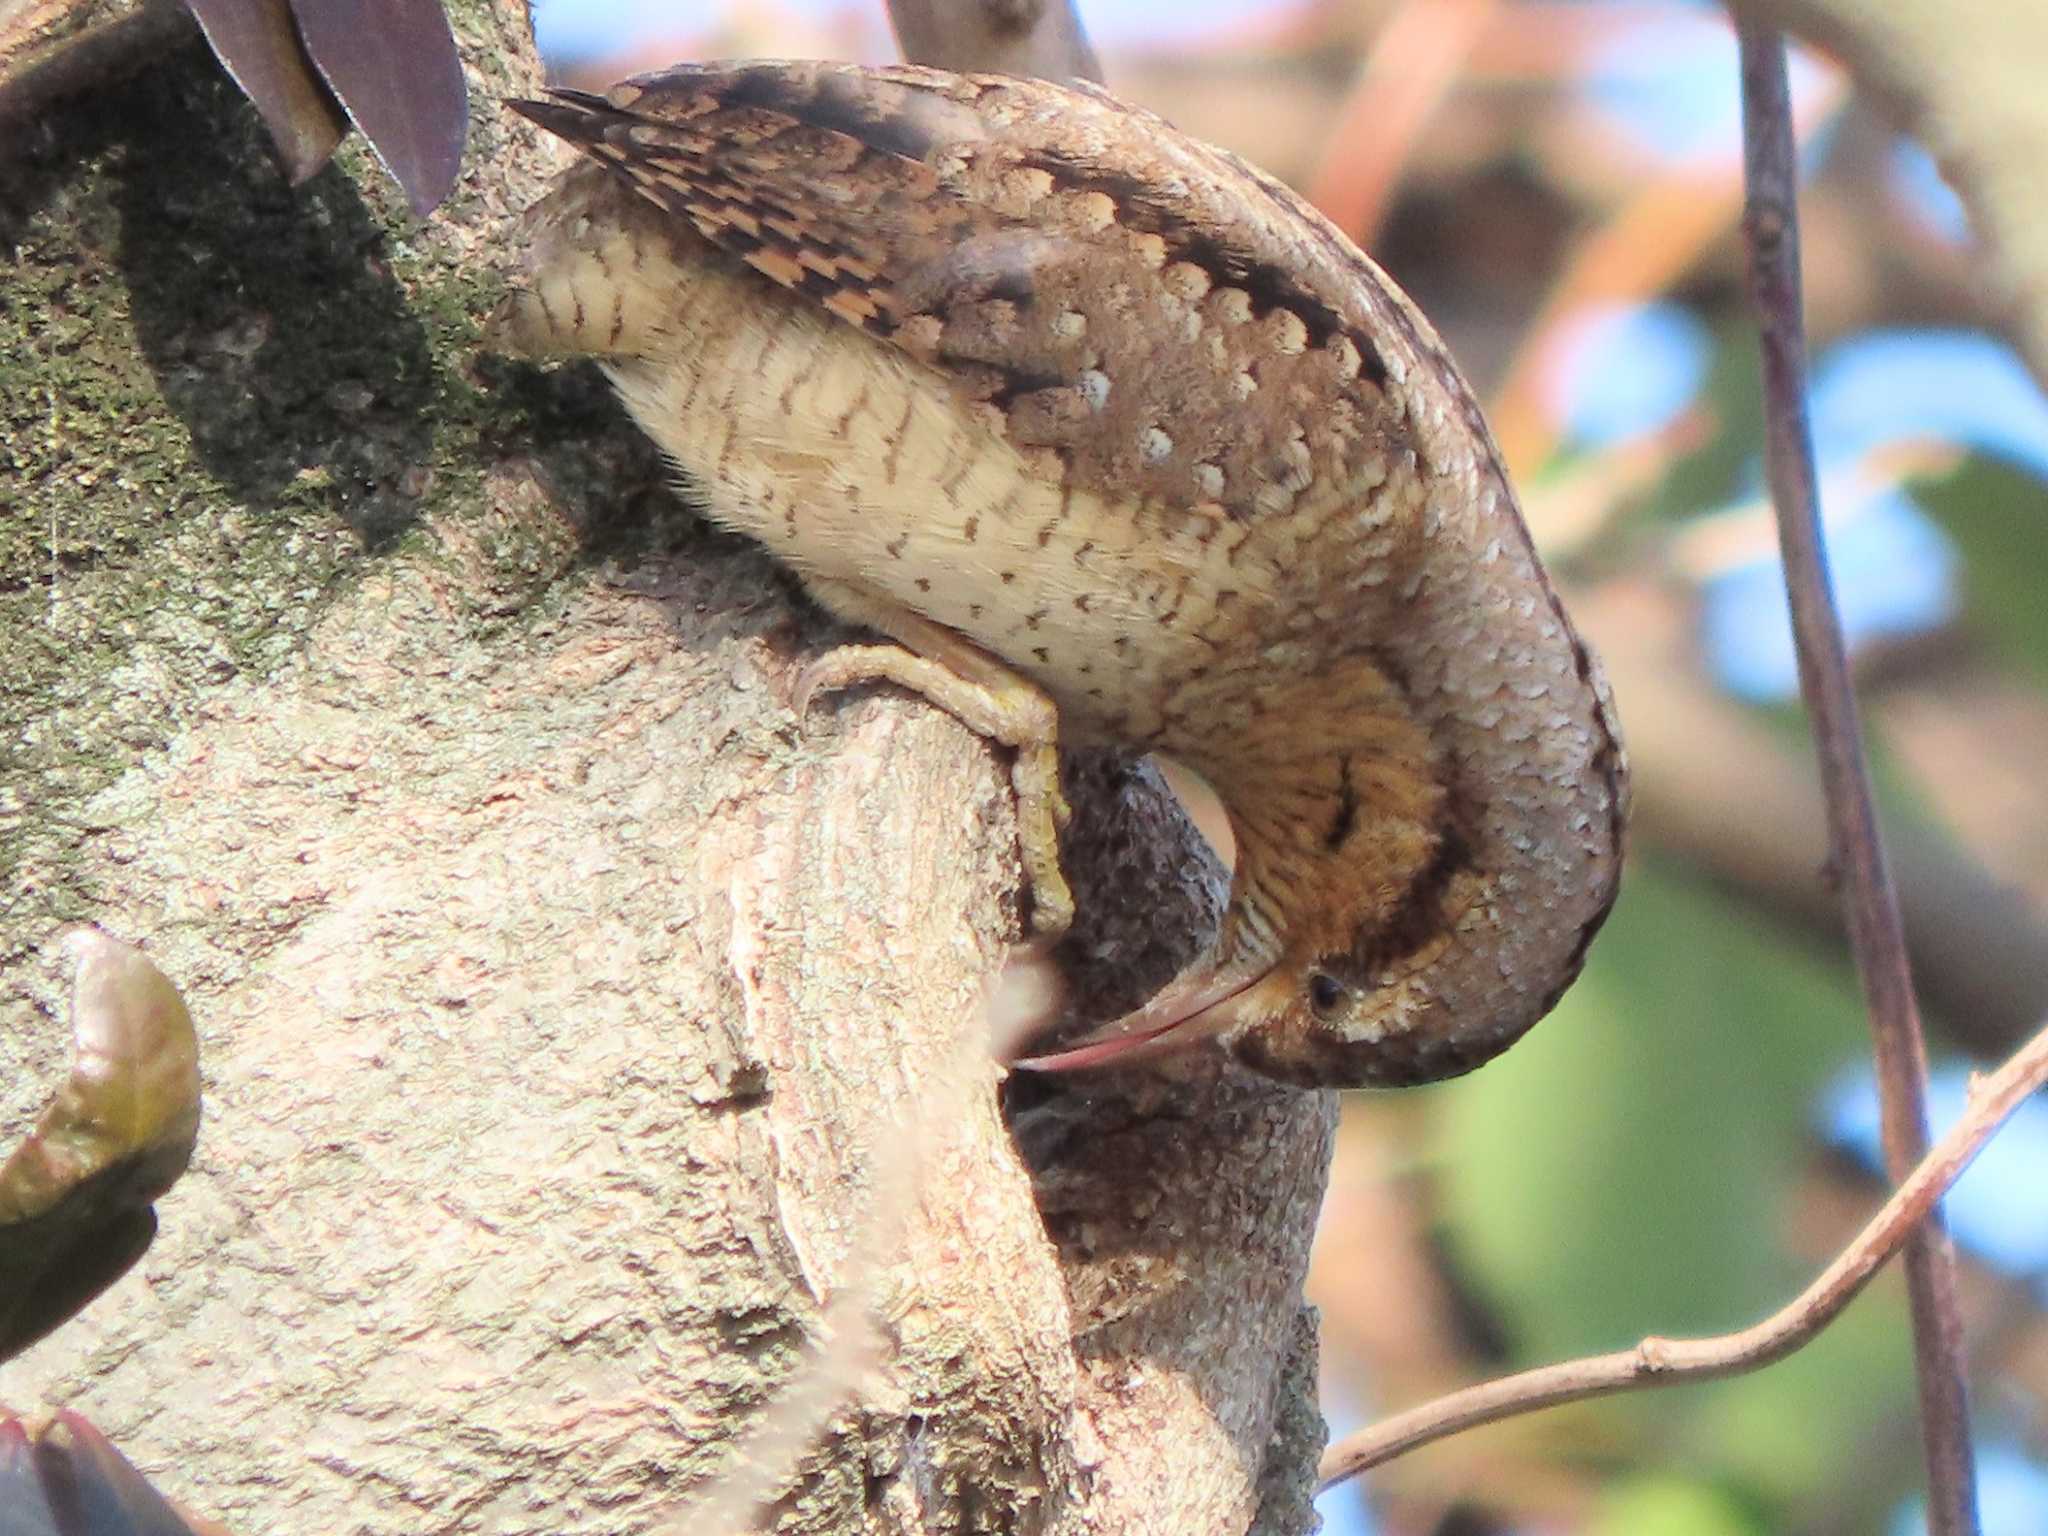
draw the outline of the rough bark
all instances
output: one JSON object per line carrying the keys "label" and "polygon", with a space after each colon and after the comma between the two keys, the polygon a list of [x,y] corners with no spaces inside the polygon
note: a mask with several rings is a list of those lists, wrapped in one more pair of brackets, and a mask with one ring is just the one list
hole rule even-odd
{"label": "rough bark", "polygon": [[[208,1110],[194,1171],[161,1203],[158,1246],[83,1317],[0,1373],[0,1402],[81,1408],[172,1494],[244,1531],[655,1530],[733,1461],[733,1443],[835,1354],[823,1318],[871,1313],[877,1343],[761,1525],[781,1531],[1296,1532],[1311,1529],[1313,1329],[1298,1292],[1329,1147],[1332,1102],[1222,1076],[1003,1088],[978,1046],[1019,903],[1003,765],[950,719],[886,691],[828,702],[806,731],[787,707],[791,671],[834,636],[760,554],[695,522],[589,374],[537,375],[476,353],[505,227],[553,165],[494,105],[533,81],[519,6],[457,5],[475,116],[466,179],[442,214],[415,224],[357,146],[296,194],[271,166],[252,114],[196,46],[99,96],[49,109],[0,158],[0,687],[0,1074],[62,1056],[61,976],[35,953],[63,920],[87,917],[144,946],[183,989],[202,1033]],[[1068,985],[1078,1007],[1105,1013],[1171,971],[1214,915],[1215,871],[1148,773],[1082,764],[1073,868],[1086,910]]]}
{"label": "rough bark", "polygon": [[192,19],[174,0],[0,0],[0,145],[32,123],[48,105],[132,71],[145,58],[175,46],[195,29]]}

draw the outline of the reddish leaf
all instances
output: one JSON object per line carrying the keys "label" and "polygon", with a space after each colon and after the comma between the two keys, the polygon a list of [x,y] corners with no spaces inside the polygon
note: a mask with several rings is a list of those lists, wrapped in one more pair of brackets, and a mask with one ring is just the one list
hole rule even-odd
{"label": "reddish leaf", "polygon": [[0,1536],[205,1536],[222,1531],[216,1524],[184,1518],[110,1442],[79,1415],[61,1410],[32,1436],[20,1420],[0,1414]]}
{"label": "reddish leaf", "polygon": [[328,85],[406,194],[414,212],[422,217],[446,197],[457,177],[466,132],[467,100],[461,62],[440,0],[291,0],[306,50]]}
{"label": "reddish leaf", "polygon": [[0,1532],[7,1536],[60,1536],[53,1515],[39,1485],[27,1432],[19,1419],[0,1413]]}
{"label": "reddish leaf", "polygon": [[294,184],[305,181],[325,164],[347,130],[347,119],[308,61],[285,0],[185,0],[217,58],[258,110]]}

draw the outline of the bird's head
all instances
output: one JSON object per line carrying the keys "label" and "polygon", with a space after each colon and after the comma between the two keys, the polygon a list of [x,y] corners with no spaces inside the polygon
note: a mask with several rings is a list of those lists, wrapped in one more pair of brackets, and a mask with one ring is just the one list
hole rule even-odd
{"label": "bird's head", "polygon": [[1418,742],[1390,743],[1383,733],[1379,751],[1329,755],[1320,774],[1301,768],[1265,780],[1263,792],[1226,798],[1238,844],[1236,879],[1218,939],[1209,954],[1132,1014],[1020,1065],[1043,1072],[1131,1064],[1198,1047],[1220,1050],[1264,1076],[1302,1087],[1404,1086],[1460,1075],[1500,1054],[1549,1010],[1577,973],[1616,891],[1618,812],[1594,799],[1603,819],[1566,809],[1555,826],[1511,823],[1501,810],[1460,806]]}
{"label": "bird's head", "polygon": [[1259,879],[1256,868],[1242,868],[1216,949],[1136,1011],[1060,1049],[1019,1063],[1032,1070],[1055,1071],[1133,1064],[1196,1048],[1217,1048],[1263,1075],[1300,1087],[1402,1086],[1456,1075],[1482,1064],[1521,1035],[1549,1005],[1518,987],[1506,987],[1478,1013],[1450,1009],[1444,969],[1483,884],[1460,834],[1417,832],[1408,878],[1392,885],[1384,879],[1385,849],[1362,861],[1363,879],[1322,868],[1313,879]]}

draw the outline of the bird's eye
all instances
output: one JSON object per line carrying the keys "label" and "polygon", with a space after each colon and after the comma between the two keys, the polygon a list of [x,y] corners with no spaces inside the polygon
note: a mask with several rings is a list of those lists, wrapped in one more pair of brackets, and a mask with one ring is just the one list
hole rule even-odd
{"label": "bird's eye", "polygon": [[1317,971],[1310,974],[1308,981],[1308,998],[1312,1009],[1318,1016],[1326,1018],[1335,1013],[1346,999],[1347,990],[1342,982],[1325,972]]}

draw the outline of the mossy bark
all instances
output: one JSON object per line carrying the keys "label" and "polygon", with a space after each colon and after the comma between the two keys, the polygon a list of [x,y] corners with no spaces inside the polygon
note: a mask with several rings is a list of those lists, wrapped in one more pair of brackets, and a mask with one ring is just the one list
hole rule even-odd
{"label": "mossy bark", "polygon": [[[645,1531],[684,1514],[762,1422],[792,1424],[806,1393],[838,1402],[759,1522],[778,1531],[1296,1532],[1311,1528],[1313,1330],[1298,1293],[1329,1147],[1331,1101],[1224,1077],[1006,1089],[978,1046],[1018,909],[1013,820],[1001,762],[944,715],[885,692],[828,703],[806,731],[787,707],[791,671],[833,635],[761,554],[700,524],[592,375],[516,368],[476,349],[511,223],[554,164],[494,103],[534,82],[519,6],[456,5],[473,99],[467,173],[447,209],[419,224],[358,144],[297,192],[276,174],[253,114],[197,42],[42,116],[0,149],[0,1075],[44,1068],[61,1049],[61,977],[40,956],[62,922],[87,918],[145,946],[190,1002],[203,1041],[208,1113],[193,1171],[161,1204],[158,1246],[115,1290],[0,1375],[0,1401],[81,1408],[170,1492],[243,1532]],[[1215,873],[1154,779],[1099,762],[1081,767],[1074,869],[1087,911],[1071,997],[1104,1011],[1164,977],[1214,915]],[[849,1299],[868,1345],[842,1348]]]}

